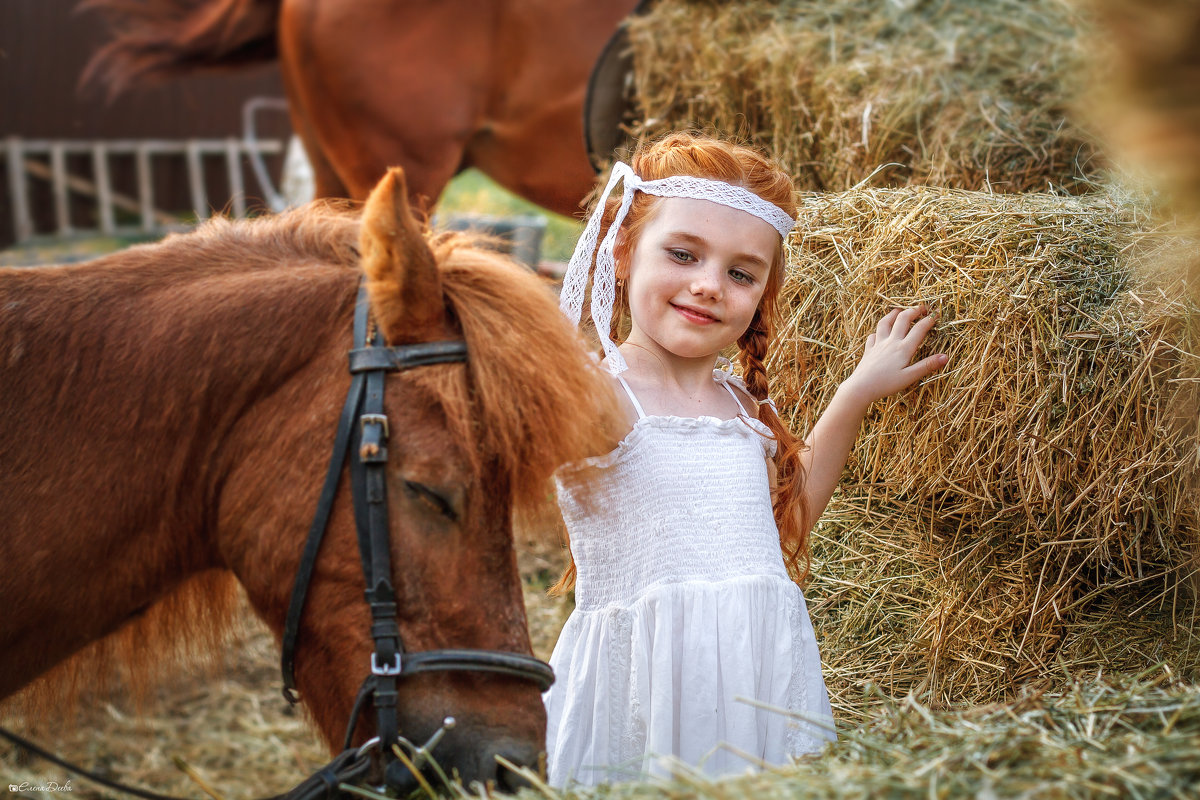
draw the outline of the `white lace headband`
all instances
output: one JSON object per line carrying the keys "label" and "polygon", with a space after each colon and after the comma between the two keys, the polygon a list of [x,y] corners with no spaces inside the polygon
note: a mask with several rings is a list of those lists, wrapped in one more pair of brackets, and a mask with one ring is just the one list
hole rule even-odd
{"label": "white lace headband", "polygon": [[[780,208],[742,187],[720,181],[681,175],[643,182],[625,162],[615,162],[603,193],[577,244],[565,275],[560,296],[560,307],[573,324],[578,324],[581,316],[593,254],[596,264],[591,293],[591,314],[611,372],[616,375],[626,369],[626,363],[609,335],[612,320],[616,277],[614,250],[617,235],[637,191],[658,196],[707,200],[752,214],[771,225],[786,239],[796,221]],[[597,251],[600,226],[607,200],[617,183],[622,181],[624,185],[621,203],[613,221]]]}

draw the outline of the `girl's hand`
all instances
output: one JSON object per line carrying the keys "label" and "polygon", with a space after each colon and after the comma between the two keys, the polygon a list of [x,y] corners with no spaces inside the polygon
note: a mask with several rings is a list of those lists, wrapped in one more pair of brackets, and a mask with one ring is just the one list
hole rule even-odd
{"label": "girl's hand", "polygon": [[902,390],[945,366],[949,358],[944,354],[932,355],[914,364],[909,363],[938,318],[938,314],[930,314],[923,304],[909,309],[894,309],[879,322],[875,333],[868,336],[863,356],[852,374],[839,388],[838,394],[845,393],[865,409],[873,402]]}

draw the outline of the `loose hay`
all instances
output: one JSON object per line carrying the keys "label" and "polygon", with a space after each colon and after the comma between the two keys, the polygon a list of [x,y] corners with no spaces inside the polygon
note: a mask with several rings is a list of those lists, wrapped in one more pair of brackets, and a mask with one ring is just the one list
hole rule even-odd
{"label": "loose hay", "polygon": [[[792,766],[743,777],[711,781],[691,774],[673,782],[657,780],[559,792],[544,786],[519,792],[518,798],[546,800],[664,798],[671,800],[724,800],[728,798],[995,798],[1006,797],[1048,800],[1082,800],[1086,798],[1186,798],[1200,793],[1200,687],[1178,682],[1166,671],[1120,679],[1077,681],[1057,693],[1026,696],[1010,704],[996,704],[953,712],[937,711],[909,698],[899,703],[888,703],[860,726],[840,730],[840,740],[820,755]],[[462,791],[454,791],[456,798],[477,797]]]}
{"label": "loose hay", "polygon": [[1060,187],[1070,191],[1084,191],[1100,167],[1095,148],[1067,115],[1083,73],[1077,14],[1061,0],[983,0],[951,3],[928,0],[792,0],[725,3],[700,0],[661,0],[630,23],[639,119],[633,130],[639,137],[692,126],[742,135],[769,149],[796,178],[800,189],[843,191],[864,181],[876,186],[919,184],[1018,192]]}
{"label": "loose hay", "polygon": [[[851,718],[863,713],[859,688],[867,678],[884,684],[890,694],[926,693],[932,703],[992,702],[1059,671],[1059,663],[1139,669],[1163,657],[1190,673],[1200,663],[1192,579],[1200,533],[1198,402],[1200,395],[1200,314],[1181,281],[1134,271],[1130,254],[1147,236],[1142,215],[1108,195],[1076,198],[1039,194],[1021,196],[911,188],[855,191],[808,198],[801,228],[790,243],[786,304],[791,310],[770,370],[776,377],[775,398],[794,429],[806,430],[856,363],[867,335],[890,308],[925,302],[943,315],[921,354],[948,352],[947,371],[871,409],[834,499],[815,534],[813,578],[808,591],[836,706]],[[796,371],[799,357],[811,365],[805,376]]]}

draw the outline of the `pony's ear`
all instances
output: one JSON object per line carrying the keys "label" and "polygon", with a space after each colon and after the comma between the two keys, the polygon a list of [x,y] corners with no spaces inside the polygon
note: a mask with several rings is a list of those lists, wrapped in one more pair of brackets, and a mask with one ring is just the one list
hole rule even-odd
{"label": "pony's ear", "polygon": [[437,265],[424,235],[423,226],[419,224],[408,203],[406,183],[402,169],[392,167],[374,189],[364,205],[360,238],[362,266],[367,279],[368,293],[375,319],[389,344],[412,343],[440,338],[443,334],[445,308]]}

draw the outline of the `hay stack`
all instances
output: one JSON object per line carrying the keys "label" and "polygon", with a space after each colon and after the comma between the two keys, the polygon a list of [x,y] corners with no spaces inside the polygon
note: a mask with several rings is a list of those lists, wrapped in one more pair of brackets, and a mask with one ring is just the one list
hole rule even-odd
{"label": "hay stack", "polygon": [[[1200,444],[1196,414],[1200,383],[1200,312],[1177,280],[1141,276],[1126,257],[1145,237],[1139,216],[1107,195],[1073,198],[1041,194],[1003,195],[914,187],[815,196],[803,204],[808,218],[790,242],[791,271],[785,289],[790,314],[774,357],[775,395],[795,429],[806,430],[855,363],[877,320],[892,307],[926,302],[943,314],[923,353],[948,352],[951,362],[944,373],[871,409],[836,496],[816,532],[811,599],[832,685],[845,710],[866,678],[883,683],[893,693],[928,689],[934,702],[995,702],[1016,687],[1060,671],[1059,659],[1085,666],[1142,666],[1190,645],[1190,665],[1200,663],[1191,591],[1186,588],[1200,541]],[[803,377],[794,365],[803,356],[811,367]]]}
{"label": "hay stack", "polygon": [[843,191],[865,180],[876,187],[921,184],[1004,191],[1084,190],[1099,167],[1094,148],[1066,116],[1077,82],[1083,75],[1074,13],[1060,0],[981,0],[969,3],[924,2],[920,0],[792,0],[722,3],[709,0],[661,0],[628,27],[636,66],[637,136],[651,135],[682,127],[698,127],[746,136],[769,149],[797,179],[800,189]]}

